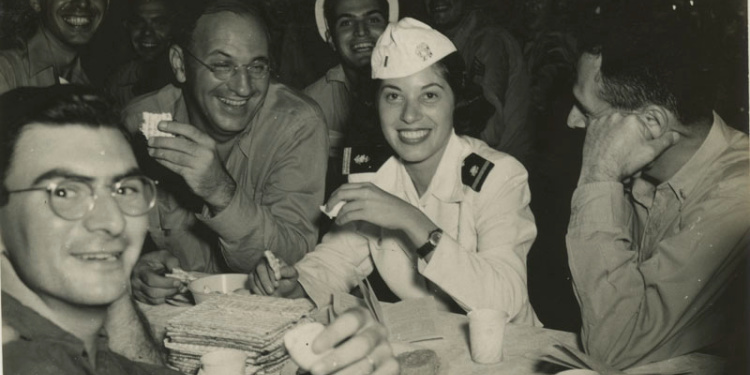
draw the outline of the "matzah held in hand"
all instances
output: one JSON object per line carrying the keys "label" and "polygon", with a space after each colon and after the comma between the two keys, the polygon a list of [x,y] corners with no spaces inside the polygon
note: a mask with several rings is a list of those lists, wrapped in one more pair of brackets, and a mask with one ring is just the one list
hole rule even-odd
{"label": "matzah held in hand", "polygon": [[171,113],[155,113],[143,112],[143,122],[140,129],[146,138],[149,139],[152,137],[174,137],[173,134],[160,131],[157,127],[160,121],[172,121],[172,117]]}
{"label": "matzah held in hand", "polygon": [[270,250],[265,250],[264,255],[266,258],[269,265],[273,271],[274,272],[274,276],[276,280],[281,280],[281,266],[280,262]]}

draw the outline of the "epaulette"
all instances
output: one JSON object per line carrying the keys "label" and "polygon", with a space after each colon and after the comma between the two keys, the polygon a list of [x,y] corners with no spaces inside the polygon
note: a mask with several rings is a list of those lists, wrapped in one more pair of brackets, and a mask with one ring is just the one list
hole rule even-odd
{"label": "epaulette", "polygon": [[464,159],[462,166],[462,183],[479,193],[482,186],[490,172],[494,168],[494,163],[491,162],[475,153],[472,153]]}
{"label": "epaulette", "polygon": [[342,174],[347,175],[361,173],[374,173],[391,157],[393,153],[390,148],[383,145],[375,144],[377,145],[362,145],[349,147],[345,147],[343,151],[343,157]]}

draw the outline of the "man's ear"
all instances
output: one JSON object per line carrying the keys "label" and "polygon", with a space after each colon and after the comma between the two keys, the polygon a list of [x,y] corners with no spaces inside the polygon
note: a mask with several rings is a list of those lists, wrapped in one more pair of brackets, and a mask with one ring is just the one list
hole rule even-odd
{"label": "man's ear", "polygon": [[185,61],[183,52],[180,46],[173,44],[170,48],[169,54],[169,58],[173,73],[174,73],[175,77],[178,82],[183,83],[186,81],[185,66]]}
{"label": "man's ear", "polygon": [[326,41],[327,43],[335,53],[337,50],[332,38],[331,34],[329,29],[327,29],[325,34],[326,36]]}
{"label": "man's ear", "polygon": [[42,0],[29,0],[29,4],[34,11],[38,13],[41,12],[41,6],[40,1]]}
{"label": "man's ear", "polygon": [[657,138],[664,134],[669,130],[671,130],[671,123],[673,116],[670,111],[661,106],[655,105],[647,105],[647,106],[638,111],[638,116],[644,124],[646,124],[647,129],[653,138]]}

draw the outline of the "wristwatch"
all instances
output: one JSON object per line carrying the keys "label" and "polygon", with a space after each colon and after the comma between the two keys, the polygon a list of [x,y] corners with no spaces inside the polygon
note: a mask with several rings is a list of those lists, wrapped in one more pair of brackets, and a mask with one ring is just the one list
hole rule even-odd
{"label": "wristwatch", "polygon": [[424,258],[437,247],[443,233],[443,229],[437,228],[429,233],[427,242],[415,251],[420,258]]}

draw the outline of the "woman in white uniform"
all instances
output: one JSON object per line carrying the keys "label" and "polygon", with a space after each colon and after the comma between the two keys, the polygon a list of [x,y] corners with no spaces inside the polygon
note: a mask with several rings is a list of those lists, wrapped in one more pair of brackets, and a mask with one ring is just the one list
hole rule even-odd
{"label": "woman in white uniform", "polygon": [[[417,20],[405,18],[389,25],[378,41],[372,54],[372,76],[379,82],[376,100],[383,132],[396,155],[387,160],[366,182],[345,184],[333,193],[326,206],[330,211],[343,202],[333,228],[316,248],[293,267],[283,267],[278,281],[263,262],[251,277],[253,293],[291,297],[308,297],[319,305],[329,304],[333,292],[348,292],[376,268],[389,288],[402,300],[434,296],[440,307],[447,308],[455,303],[465,310],[491,308],[506,311],[513,322],[522,324],[541,325],[529,302],[526,279],[526,256],[536,236],[534,218],[528,206],[530,199],[526,170],[513,157],[492,149],[480,140],[455,134],[454,113],[457,93],[461,93],[461,73],[452,71],[456,49],[449,39]],[[367,155],[352,155],[354,162],[367,162]]]}

